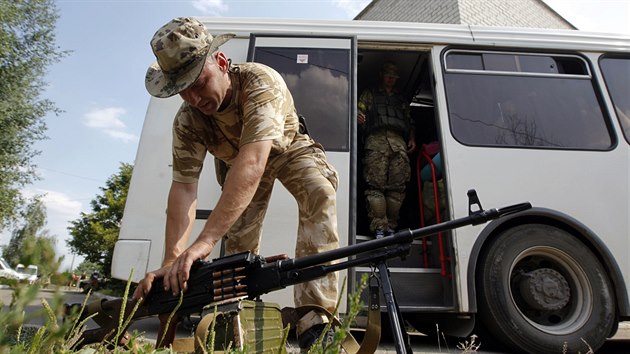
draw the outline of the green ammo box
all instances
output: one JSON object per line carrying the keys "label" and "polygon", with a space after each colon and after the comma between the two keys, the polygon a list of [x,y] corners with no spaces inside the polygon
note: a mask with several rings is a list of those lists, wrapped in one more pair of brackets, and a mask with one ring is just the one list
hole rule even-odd
{"label": "green ammo box", "polygon": [[[243,300],[216,305],[216,313],[214,321],[214,329],[215,333],[214,346],[214,351],[224,351],[228,349],[240,349],[250,353],[286,353],[286,344],[284,340],[284,331],[279,304],[259,301]],[[202,311],[202,316],[215,314],[215,305],[209,305]],[[208,343],[212,337],[208,334]]]}

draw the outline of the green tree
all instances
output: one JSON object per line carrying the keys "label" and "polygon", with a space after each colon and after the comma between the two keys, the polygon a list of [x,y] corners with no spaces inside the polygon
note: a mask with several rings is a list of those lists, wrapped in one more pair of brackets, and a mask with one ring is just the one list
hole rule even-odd
{"label": "green tree", "polygon": [[44,117],[49,113],[59,114],[59,110],[50,100],[42,98],[42,94],[47,84],[44,80],[47,68],[67,54],[56,46],[55,35],[55,27],[58,16],[54,0],[0,0],[0,128],[0,194],[0,231],[19,216],[20,206],[26,204],[20,192],[20,188],[37,178],[32,160],[38,153],[33,147],[35,142],[46,138],[45,134],[46,126]]}
{"label": "green tree", "polygon": [[46,222],[46,209],[40,196],[36,196],[27,206],[24,213],[24,224],[20,227],[14,230],[8,245],[3,250],[3,258],[13,265],[19,264],[30,265],[37,265],[41,274],[52,274],[59,268],[59,262],[56,258],[55,246],[56,240],[54,236],[50,235],[48,230],[44,229]]}
{"label": "green tree", "polygon": [[88,277],[94,272],[98,272],[103,275],[103,268],[102,264],[98,263],[91,262],[84,259],[74,271],[75,274],[80,275],[84,275]]}
{"label": "green tree", "polygon": [[21,257],[23,253],[23,248],[27,240],[27,239],[36,237],[37,232],[43,228],[46,222],[46,214],[45,207],[41,199],[41,196],[37,196],[33,200],[25,209],[24,216],[24,225],[21,227],[13,230],[9,244],[3,249],[3,256],[10,264],[15,265],[22,262]]}
{"label": "green tree", "polygon": [[121,163],[118,173],[110,177],[106,182],[106,186],[101,188],[102,194],[97,196],[91,203],[92,213],[81,213],[80,218],[71,222],[72,226],[68,228],[72,237],[68,244],[74,253],[84,256],[86,261],[101,264],[105,275],[109,278],[114,246],[118,238],[122,218],[133,167],[131,164]]}

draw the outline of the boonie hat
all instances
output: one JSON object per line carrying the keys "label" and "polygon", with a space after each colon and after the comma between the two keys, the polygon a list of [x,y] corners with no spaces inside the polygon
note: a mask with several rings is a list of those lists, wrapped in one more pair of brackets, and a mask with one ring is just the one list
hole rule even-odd
{"label": "boonie hat", "polygon": [[381,74],[384,76],[388,76],[392,77],[399,78],[398,69],[398,68],[394,63],[390,62],[385,62],[387,63],[384,63],[381,69]]}
{"label": "boonie hat", "polygon": [[180,17],[172,20],[159,29],[154,35],[150,43],[157,61],[149,66],[145,78],[145,87],[152,96],[163,98],[172,96],[191,86],[198,78],[203,68],[207,56],[215,52],[220,46],[236,35],[229,33],[213,37],[201,22],[194,18],[188,17]]}

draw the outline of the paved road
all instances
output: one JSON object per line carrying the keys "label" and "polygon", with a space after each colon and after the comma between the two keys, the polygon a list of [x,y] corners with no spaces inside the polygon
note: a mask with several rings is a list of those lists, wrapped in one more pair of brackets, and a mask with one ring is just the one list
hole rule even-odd
{"label": "paved road", "polygon": [[[438,343],[438,339],[422,335],[411,335],[411,342],[414,353],[440,354],[449,353],[461,353],[462,351],[457,348],[457,342],[452,342],[446,343],[442,340]],[[627,322],[620,325],[620,329],[615,337],[608,340],[598,353],[613,354],[630,353],[630,323]],[[157,319],[152,318],[136,321],[129,329],[144,333],[144,337],[150,340],[155,340],[157,335],[158,325]],[[41,298],[51,299],[55,293],[50,290],[43,290],[39,295],[37,300],[33,302],[27,309],[27,313],[32,313],[42,309],[41,302]],[[63,291],[64,301],[68,303],[81,303],[84,299],[84,295],[74,291]],[[500,349],[496,348],[492,348],[492,343],[486,343],[481,339],[481,348],[475,353],[482,354],[490,354],[505,353]],[[395,346],[390,339],[385,338],[384,342],[382,342],[377,353],[395,353]],[[12,289],[1,288],[0,291],[0,301],[5,304],[9,304],[11,300]],[[36,325],[40,325],[44,323],[43,317],[37,317],[28,323]],[[183,337],[187,335],[186,331],[180,330],[177,337]],[[291,340],[289,344],[296,347],[295,341]]]}

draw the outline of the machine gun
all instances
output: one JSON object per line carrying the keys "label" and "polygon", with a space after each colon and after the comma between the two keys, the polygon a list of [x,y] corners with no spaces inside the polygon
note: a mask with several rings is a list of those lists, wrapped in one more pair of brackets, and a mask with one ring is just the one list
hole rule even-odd
{"label": "machine gun", "polygon": [[[201,312],[205,306],[219,301],[246,297],[250,299],[258,299],[263,294],[322,277],[329,273],[361,265],[372,265],[379,269],[380,285],[384,295],[398,354],[411,351],[405,331],[401,327],[401,317],[391,285],[385,261],[389,259],[407,255],[414,240],[468,225],[476,225],[531,208],[531,204],[526,202],[497,209],[483,210],[475,191],[471,189],[468,193],[469,203],[469,215],[464,217],[414,230],[404,230],[390,236],[367,241],[314,255],[293,259],[283,256],[265,258],[248,252],[241,253],[215,259],[211,262],[197,260],[191,268],[187,291],[183,295],[183,302],[179,297],[163,290],[162,279],[155,280],[151,292],[132,315],[131,309],[137,304],[133,299],[124,304],[122,299],[104,300],[88,305],[87,310],[80,314],[80,320],[97,313],[93,318],[102,328],[83,331],[81,345],[113,339],[115,334],[121,309],[125,307],[125,316],[132,316],[131,321],[155,315],[172,313],[177,307],[177,315],[186,315]],[[75,304],[68,307],[70,309],[81,305]],[[343,259],[347,260],[332,263]]]}

